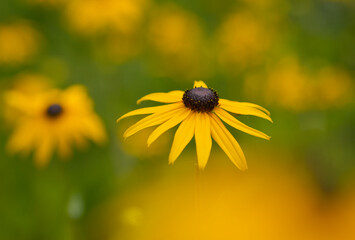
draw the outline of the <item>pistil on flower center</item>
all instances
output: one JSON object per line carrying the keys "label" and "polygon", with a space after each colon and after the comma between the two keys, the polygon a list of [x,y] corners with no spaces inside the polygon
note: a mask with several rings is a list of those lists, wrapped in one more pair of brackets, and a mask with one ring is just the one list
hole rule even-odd
{"label": "pistil on flower center", "polygon": [[62,114],[63,110],[62,106],[58,104],[52,104],[47,108],[46,113],[46,114],[48,117],[55,118]]}
{"label": "pistil on flower center", "polygon": [[198,87],[199,88],[195,88],[188,90],[186,90],[183,96],[183,102],[186,107],[189,108],[194,111],[201,112],[209,112],[213,110],[218,104],[219,98],[217,92],[212,89],[208,88]]}

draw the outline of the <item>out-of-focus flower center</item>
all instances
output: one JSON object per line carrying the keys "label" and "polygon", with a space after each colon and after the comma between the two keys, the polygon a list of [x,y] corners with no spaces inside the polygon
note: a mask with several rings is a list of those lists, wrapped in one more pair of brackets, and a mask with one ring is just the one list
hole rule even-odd
{"label": "out-of-focus flower center", "polygon": [[55,118],[62,114],[63,110],[62,106],[58,104],[52,104],[47,108],[46,113],[46,114],[48,117]]}
{"label": "out-of-focus flower center", "polygon": [[219,98],[217,92],[209,88],[197,87],[199,88],[195,88],[188,90],[186,90],[183,96],[183,99],[184,105],[194,111],[201,112],[209,112],[213,110],[218,104]]}

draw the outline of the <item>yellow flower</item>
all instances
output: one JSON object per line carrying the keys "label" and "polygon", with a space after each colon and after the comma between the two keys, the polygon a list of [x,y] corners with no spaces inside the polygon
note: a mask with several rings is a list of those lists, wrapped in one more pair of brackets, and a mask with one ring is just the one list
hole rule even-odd
{"label": "yellow flower", "polygon": [[175,135],[169,158],[169,163],[174,163],[177,158],[190,141],[195,136],[198,164],[199,168],[203,169],[207,163],[212,145],[211,135],[235,165],[242,170],[247,170],[247,165],[246,160],[242,150],[238,143],[222,122],[221,119],[231,126],[248,134],[269,140],[269,136],[242,123],[231,115],[227,111],[241,115],[250,115],[257,116],[272,121],[267,110],[253,103],[235,102],[224,99],[220,99],[216,92],[201,81],[195,81],[194,88],[186,91],[173,91],[166,93],[154,93],[146,95],[137,101],[138,104],[143,101],[150,100],[165,103],[171,103],[166,105],[139,109],[130,112],[120,117],[117,121],[130,116],[146,114],[153,114],[136,123],[125,131],[124,136],[126,138],[145,128],[153,126],[160,125],[152,132],[147,141],[148,146],[152,144],[162,133],[179,124],[180,125]]}
{"label": "yellow flower", "polygon": [[22,103],[32,101],[33,96],[39,93],[51,88],[51,80],[44,76],[36,74],[28,73],[21,73],[14,77],[13,82],[12,91],[6,91],[3,95],[4,101],[6,106],[3,110],[4,119],[7,124],[12,126],[12,125],[16,124],[20,117],[27,108],[27,105]]}
{"label": "yellow flower", "polygon": [[0,64],[19,64],[24,62],[28,60],[36,54],[39,48],[40,34],[28,23],[24,21],[19,21],[9,24],[0,25]]}
{"label": "yellow flower", "polygon": [[266,23],[261,21],[250,13],[246,11],[231,15],[221,26],[217,34],[217,45],[221,66],[236,66],[245,67],[259,63],[263,61],[262,57],[269,48],[274,37],[274,28],[268,27]]}
{"label": "yellow flower", "polygon": [[7,102],[7,107],[14,108],[18,108],[18,111],[22,113],[15,125],[15,129],[7,144],[9,152],[27,154],[34,149],[34,155],[37,166],[41,167],[46,165],[56,149],[62,158],[71,156],[71,149],[70,145],[74,144],[80,147],[85,147],[87,143],[86,139],[90,139],[97,143],[102,143],[106,140],[106,136],[103,125],[99,117],[94,113],[92,101],[88,96],[86,90],[83,86],[77,85],[69,88],[63,91],[56,89],[52,89],[35,94],[30,98],[22,96],[21,92],[13,91],[9,91],[5,96],[5,105]]}
{"label": "yellow flower", "polygon": [[148,1],[144,0],[104,0],[106,1],[98,0],[74,0],[69,3],[66,11],[66,15],[70,25],[73,29],[85,35],[92,35],[107,30],[116,31],[126,35],[136,30],[143,18],[146,5]]}
{"label": "yellow flower", "polygon": [[208,76],[213,69],[209,60],[210,58],[210,52],[207,48],[205,37],[198,18],[193,14],[172,4],[167,4],[154,10],[148,26],[148,42],[154,51],[154,61],[151,61],[152,69],[160,76],[173,76],[179,79],[190,79],[199,76]]}

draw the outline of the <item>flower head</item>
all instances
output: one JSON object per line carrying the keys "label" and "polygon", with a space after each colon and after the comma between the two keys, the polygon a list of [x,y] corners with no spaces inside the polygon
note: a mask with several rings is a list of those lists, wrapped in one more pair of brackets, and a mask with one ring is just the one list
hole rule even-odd
{"label": "flower head", "polygon": [[10,152],[27,154],[33,149],[37,167],[46,165],[56,149],[61,157],[68,157],[71,153],[71,145],[74,144],[80,147],[84,147],[87,143],[87,138],[97,143],[105,142],[106,136],[103,125],[99,117],[94,113],[91,99],[87,95],[86,90],[83,86],[77,85],[69,88],[63,91],[56,89],[51,89],[30,95],[23,96],[23,93],[15,90],[9,91],[5,94],[5,107],[18,110],[18,120],[14,125],[15,130],[9,140],[7,147]]}
{"label": "flower head", "polygon": [[235,102],[224,99],[220,99],[216,91],[210,88],[202,81],[195,81],[194,87],[186,91],[173,91],[166,93],[154,93],[146,95],[137,101],[137,103],[148,100],[165,103],[170,103],[166,105],[139,109],[130,112],[120,117],[117,121],[130,116],[146,114],[152,114],[144,118],[126,130],[123,136],[126,138],[145,128],[153,126],[160,125],[152,132],[147,141],[148,146],[154,142],[159,136],[171,128],[179,124],[180,125],[176,132],[169,157],[169,163],[174,163],[183,150],[195,135],[198,164],[199,168],[203,169],[207,163],[212,145],[212,141],[211,136],[223,150],[234,164],[241,170],[247,170],[247,164],[242,150],[238,143],[222,122],[222,120],[231,126],[248,134],[269,140],[269,136],[244,124],[231,115],[227,111],[240,115],[250,115],[257,116],[272,121],[267,110],[255,104],[242,102]]}

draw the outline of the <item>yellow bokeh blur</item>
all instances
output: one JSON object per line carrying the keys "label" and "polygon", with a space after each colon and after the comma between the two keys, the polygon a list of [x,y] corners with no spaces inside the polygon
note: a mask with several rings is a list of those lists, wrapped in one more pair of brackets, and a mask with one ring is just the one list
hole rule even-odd
{"label": "yellow bokeh blur", "polygon": [[0,24],[0,65],[4,64],[9,65],[16,65],[21,64],[33,58],[38,51],[40,47],[41,38],[40,34],[28,21],[22,20],[18,20],[8,24]]}

